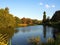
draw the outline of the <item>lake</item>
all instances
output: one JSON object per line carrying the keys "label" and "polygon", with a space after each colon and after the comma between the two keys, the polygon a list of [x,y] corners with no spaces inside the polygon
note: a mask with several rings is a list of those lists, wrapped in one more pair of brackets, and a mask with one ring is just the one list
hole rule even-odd
{"label": "lake", "polygon": [[28,45],[28,39],[30,38],[39,36],[41,40],[41,42],[45,42],[44,43],[46,42],[48,38],[53,38],[53,31],[52,33],[53,28],[51,27],[39,25],[35,26],[31,26],[25,27],[17,28],[18,32],[14,34],[14,35],[11,40],[12,44],[13,45]]}
{"label": "lake", "polygon": [[[53,32],[54,28],[52,27],[40,25],[35,25],[37,26],[29,26],[25,27],[15,28],[17,31],[10,29],[9,32],[7,28],[7,31],[3,30],[1,31],[0,29],[0,34],[2,34],[0,37],[3,37],[1,36],[6,34],[7,35],[2,38],[0,38],[0,40],[4,38],[5,38],[5,41],[6,39],[5,43],[6,41],[10,44],[8,45],[29,45],[28,40],[29,39],[33,37],[39,37],[41,42],[46,43],[48,38],[55,38],[53,36]],[[8,37],[6,38],[4,37]]]}

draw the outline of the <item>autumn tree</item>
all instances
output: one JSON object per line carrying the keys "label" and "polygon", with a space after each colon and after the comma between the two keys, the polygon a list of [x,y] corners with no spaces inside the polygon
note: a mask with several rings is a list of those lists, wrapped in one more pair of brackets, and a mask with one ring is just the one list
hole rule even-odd
{"label": "autumn tree", "polygon": [[16,22],[16,26],[19,26],[17,25],[22,24],[22,20],[16,16],[14,17]]}
{"label": "autumn tree", "polygon": [[9,8],[2,9],[1,7],[0,12],[0,29],[2,27],[6,28],[7,27],[15,27],[15,20],[12,14],[9,13]]}

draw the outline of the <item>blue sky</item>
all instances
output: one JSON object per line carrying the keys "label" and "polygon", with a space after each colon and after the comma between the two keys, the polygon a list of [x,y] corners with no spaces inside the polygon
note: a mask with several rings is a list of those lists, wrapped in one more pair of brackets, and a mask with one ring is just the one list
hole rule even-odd
{"label": "blue sky", "polygon": [[48,16],[52,17],[52,15],[53,15],[55,11],[60,10],[60,6],[59,3],[60,5],[60,0],[0,0],[0,8],[10,7],[8,8],[11,10],[9,10],[11,14],[14,14],[12,15],[16,16],[20,18],[24,17],[28,18],[37,19],[41,20],[43,17],[43,13],[45,10],[47,14],[46,14],[48,18]]}

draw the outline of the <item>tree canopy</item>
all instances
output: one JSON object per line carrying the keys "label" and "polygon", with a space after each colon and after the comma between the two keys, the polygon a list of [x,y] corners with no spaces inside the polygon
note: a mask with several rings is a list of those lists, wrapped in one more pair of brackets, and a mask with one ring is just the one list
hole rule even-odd
{"label": "tree canopy", "polygon": [[28,18],[24,18],[24,17],[21,19],[16,16],[13,16],[13,15],[9,13],[9,8],[7,6],[5,9],[1,8],[0,11],[0,28],[1,28],[5,27],[3,28],[10,27],[16,27],[21,24],[25,24],[29,25],[40,24],[40,21],[38,20]]}
{"label": "tree canopy", "polygon": [[12,14],[9,13],[9,8],[4,8],[6,9],[0,9],[0,28],[2,27],[6,28],[4,27],[14,27],[15,25],[15,20]]}

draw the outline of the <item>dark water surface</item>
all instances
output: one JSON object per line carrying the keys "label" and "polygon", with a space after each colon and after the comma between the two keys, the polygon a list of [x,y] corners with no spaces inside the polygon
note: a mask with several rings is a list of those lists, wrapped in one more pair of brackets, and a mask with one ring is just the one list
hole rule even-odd
{"label": "dark water surface", "polygon": [[12,44],[13,45],[28,45],[28,39],[30,38],[39,36],[42,43],[43,41],[45,43],[46,42],[48,38],[53,38],[53,31],[52,33],[53,29],[52,27],[45,26],[39,25],[37,26],[33,26],[23,27],[17,28],[18,32],[14,34],[14,35],[11,40]]}

